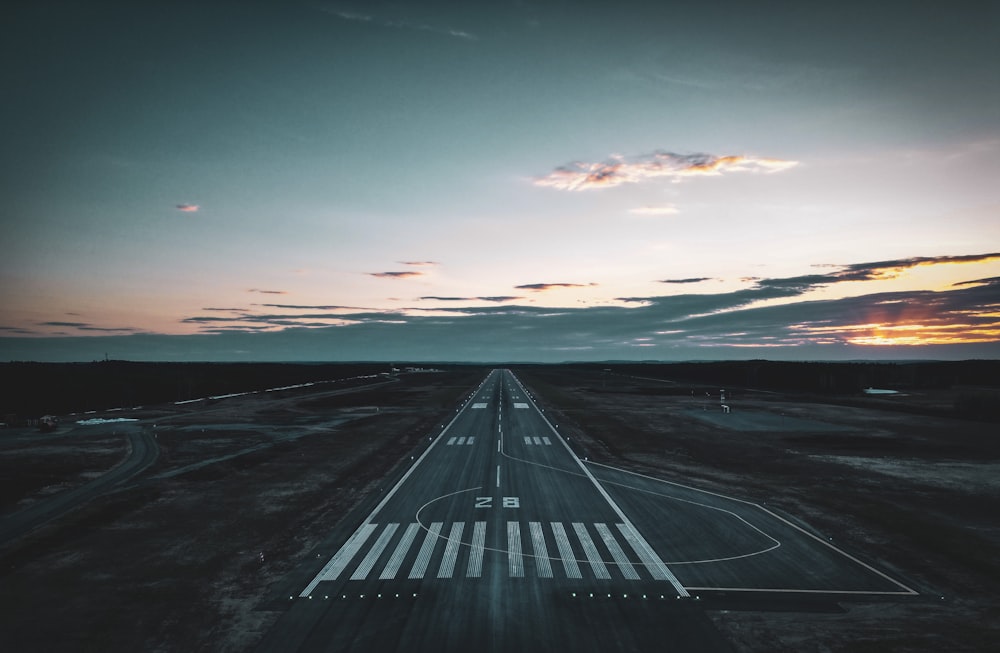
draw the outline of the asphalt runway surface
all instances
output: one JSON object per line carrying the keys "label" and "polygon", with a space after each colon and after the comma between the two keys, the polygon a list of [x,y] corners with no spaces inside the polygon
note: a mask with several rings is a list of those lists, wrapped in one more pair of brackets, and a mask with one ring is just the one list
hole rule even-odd
{"label": "asphalt runway surface", "polygon": [[394,485],[383,490],[377,504],[334,524],[314,524],[314,528],[331,532],[316,558],[304,564],[265,608],[285,610],[257,650],[264,651],[724,651],[731,650],[703,612],[709,595],[741,596],[751,600],[772,596],[909,596],[915,591],[790,519],[755,504],[581,460],[514,375],[505,370],[493,370]]}

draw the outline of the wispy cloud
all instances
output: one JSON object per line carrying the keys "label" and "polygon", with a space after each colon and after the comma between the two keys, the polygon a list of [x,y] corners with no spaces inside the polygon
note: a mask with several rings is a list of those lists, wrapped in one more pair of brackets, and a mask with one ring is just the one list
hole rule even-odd
{"label": "wispy cloud", "polygon": [[659,283],[670,284],[686,284],[697,283],[710,280],[713,278],[707,277],[694,277],[692,278],[672,279],[668,279],[658,280]]}
{"label": "wispy cloud", "polygon": [[666,205],[664,206],[646,206],[634,208],[629,210],[629,213],[641,216],[657,216],[674,215],[680,212],[674,205]]}
{"label": "wispy cloud", "polygon": [[[335,5],[320,5],[318,9],[328,14],[344,20],[365,23],[380,27],[425,32],[439,35],[452,37],[468,41],[477,41],[478,37],[474,34],[447,26],[431,24],[423,21],[406,18],[387,18],[368,13],[348,9]],[[399,9],[391,6],[384,9]]]}
{"label": "wispy cloud", "polygon": [[400,264],[410,266],[436,266],[441,264],[435,261],[399,261]]}
{"label": "wispy cloud", "polygon": [[907,269],[922,266],[948,264],[961,264],[982,262],[1000,258],[1000,252],[972,255],[927,257],[917,257],[869,263],[862,263],[843,266],[842,270],[833,274],[838,280],[849,281],[885,279],[894,278]]}
{"label": "wispy cloud", "polygon": [[39,326],[51,327],[72,328],[87,332],[116,333],[135,333],[141,330],[131,327],[106,327],[96,326],[90,323],[78,322],[54,321],[37,322]]}
{"label": "wispy cloud", "polygon": [[289,310],[369,310],[358,307],[335,305],[297,305],[279,304],[265,303],[263,304],[253,304],[256,306],[272,308],[279,308]]}
{"label": "wispy cloud", "polygon": [[406,278],[419,276],[423,276],[424,273],[415,271],[386,271],[382,272],[371,272],[366,274],[370,276],[382,278]]}
{"label": "wispy cloud", "polygon": [[516,289],[528,290],[536,292],[546,291],[558,288],[578,288],[599,285],[596,283],[592,282],[588,284],[568,283],[534,283],[515,286]]}
{"label": "wispy cloud", "polygon": [[263,294],[284,295],[288,294],[288,291],[278,290],[272,290],[252,288],[247,291],[247,292]]}
{"label": "wispy cloud", "polygon": [[953,284],[954,287],[970,285],[1000,285],[1000,277],[992,277],[988,278],[958,282]]}
{"label": "wispy cloud", "polygon": [[558,168],[549,174],[534,180],[535,185],[571,191],[577,191],[613,187],[658,178],[670,178],[675,180],[690,176],[713,176],[728,172],[778,172],[796,166],[798,162],[778,159],[739,155],[719,156],[707,154],[681,154],[665,151],[657,151],[651,154],[635,157],[615,155],[605,162],[576,162]]}
{"label": "wispy cloud", "polygon": [[499,303],[512,301],[524,298],[519,296],[486,296],[464,297],[434,296],[423,296],[418,300],[427,300],[453,302],[474,301],[483,301]]}
{"label": "wispy cloud", "polygon": [[189,204],[185,203],[176,205],[175,208],[179,211],[187,213],[194,213],[200,211],[200,206],[196,204]]}

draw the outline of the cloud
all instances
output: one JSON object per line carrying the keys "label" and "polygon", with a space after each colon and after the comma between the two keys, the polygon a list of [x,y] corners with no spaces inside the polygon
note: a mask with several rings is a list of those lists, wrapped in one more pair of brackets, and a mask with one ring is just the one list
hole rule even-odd
{"label": "cloud", "polygon": [[521,299],[524,297],[516,296],[487,296],[465,297],[453,297],[431,296],[424,296],[419,298],[419,300],[450,301],[483,301],[499,303]]}
{"label": "cloud", "polygon": [[441,264],[435,261],[399,261],[399,263],[403,265],[414,266],[436,266]]}
{"label": "cloud", "polygon": [[241,308],[234,308],[212,307],[204,307],[200,310],[208,311],[231,312],[240,312],[246,310]]}
{"label": "cloud", "polygon": [[530,290],[537,292],[546,291],[557,288],[578,288],[599,285],[593,282],[588,284],[566,283],[538,283],[526,284],[515,286],[516,289]]}
{"label": "cloud", "polygon": [[670,284],[684,284],[697,283],[705,281],[712,280],[712,278],[706,277],[693,277],[695,278],[671,279],[658,280],[659,283]]}
{"label": "cloud", "polygon": [[103,327],[95,326],[89,323],[79,322],[50,321],[36,323],[40,326],[68,328],[73,328],[81,331],[111,333],[135,333],[140,331],[132,327]]}
{"label": "cloud", "polygon": [[992,278],[987,278],[954,283],[953,286],[978,285],[1000,285],[1000,277],[990,277]]}
{"label": "cloud", "polygon": [[[478,37],[471,33],[445,26],[433,25],[421,21],[404,18],[387,19],[370,14],[343,8],[334,5],[318,6],[319,10],[344,20],[365,23],[381,27],[424,32],[447,36],[469,41],[477,41]],[[398,11],[398,7],[392,7]]]}
{"label": "cloud", "polygon": [[200,206],[196,204],[189,204],[185,203],[183,204],[179,204],[174,207],[181,212],[192,213],[200,211]]}
{"label": "cloud", "polygon": [[520,296],[480,296],[476,298],[483,301],[500,303],[505,302],[518,300],[524,298]]}
{"label": "cloud", "polygon": [[630,209],[629,213],[642,216],[655,216],[674,215],[680,212],[674,205],[666,205],[664,206],[646,206]]}
{"label": "cloud", "polygon": [[896,277],[904,270],[918,266],[948,264],[960,264],[982,262],[1000,258],[1000,253],[987,253],[986,254],[928,257],[917,257],[878,262],[853,264],[845,266],[843,270],[834,274],[838,279],[847,281],[889,279]]}
{"label": "cloud", "polygon": [[277,308],[295,310],[367,310],[359,307],[332,305],[299,305],[277,304],[265,303],[263,304],[253,304],[257,306],[272,308]]}
{"label": "cloud", "polygon": [[85,323],[75,322],[51,321],[45,322],[39,322],[38,324],[41,326],[68,327],[79,328],[89,326],[89,325]]}
{"label": "cloud", "polygon": [[771,283],[727,293],[645,297],[634,307],[599,307],[552,309],[514,305],[446,309],[453,317],[407,315],[390,311],[349,313],[281,314],[235,317],[222,315],[202,316],[186,320],[202,329],[200,334],[185,336],[159,336],[143,334],[78,337],[0,337],[0,358],[27,360],[93,360],[112,350],[116,357],[143,360],[370,360],[541,361],[625,359],[632,358],[675,360],[763,357],[776,359],[943,358],[1000,358],[1000,283],[989,282],[939,291],[923,290],[873,294],[836,299],[761,305],[758,300],[778,296],[791,297],[801,292],[802,283]]}
{"label": "cloud", "polygon": [[251,288],[247,292],[263,294],[284,295],[288,294],[288,291],[278,290],[271,290]]}
{"label": "cloud", "polygon": [[576,162],[558,168],[549,174],[534,180],[534,185],[572,191],[615,187],[623,184],[636,183],[655,178],[671,178],[675,180],[688,176],[716,176],[725,171],[778,172],[795,166],[799,162],[739,155],[719,156],[698,153],[685,155],[664,151],[657,151],[652,154],[629,158],[617,154],[607,161],[594,163]]}
{"label": "cloud", "polygon": [[375,277],[386,278],[407,278],[411,277],[422,276],[423,272],[409,271],[386,271],[384,272],[378,272],[366,273],[367,275]]}

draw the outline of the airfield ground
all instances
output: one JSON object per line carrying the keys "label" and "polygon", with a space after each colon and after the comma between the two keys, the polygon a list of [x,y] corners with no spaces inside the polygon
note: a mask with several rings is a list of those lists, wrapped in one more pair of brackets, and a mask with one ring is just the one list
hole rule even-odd
{"label": "airfield ground", "polygon": [[[124,415],[142,420],[81,427],[68,417],[52,435],[21,428],[0,430],[0,521],[32,509],[65,492],[79,491],[127,458],[136,432],[153,439],[160,452],[153,465],[70,511],[0,545],[0,646],[3,650],[238,651],[252,649],[278,616],[267,608],[273,590],[328,533],[324,527],[382,492],[397,466],[423,447],[486,370],[458,367],[445,372],[404,374],[396,380],[375,379],[353,387],[320,386],[206,402],[152,406]],[[832,403],[817,397],[730,389],[727,401],[733,412],[723,415],[717,397],[700,386],[556,367],[532,367],[515,370],[577,448],[591,460],[761,503],[834,539],[840,547],[902,580],[921,594],[913,598],[812,603],[793,596],[762,600],[717,596],[705,603],[706,611],[736,651],[987,651],[1000,639],[1000,473],[1000,440],[996,424],[920,414],[919,407],[947,403],[942,391]]]}

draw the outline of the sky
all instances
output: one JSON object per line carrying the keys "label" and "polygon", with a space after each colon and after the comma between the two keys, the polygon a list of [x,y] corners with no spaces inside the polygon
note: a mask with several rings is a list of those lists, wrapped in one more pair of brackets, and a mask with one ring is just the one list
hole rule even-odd
{"label": "sky", "polygon": [[0,106],[0,360],[375,360],[500,361],[780,359],[782,360],[1000,358],[1000,4],[993,2],[564,2],[86,1],[16,1],[0,25],[4,98]]}

